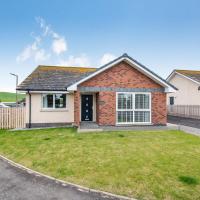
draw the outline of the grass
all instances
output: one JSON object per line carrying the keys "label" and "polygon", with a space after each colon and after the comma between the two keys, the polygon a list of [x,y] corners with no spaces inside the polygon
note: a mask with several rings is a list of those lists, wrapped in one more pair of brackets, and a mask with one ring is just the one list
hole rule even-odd
{"label": "grass", "polygon": [[[15,102],[16,100],[16,94],[15,93],[5,92],[0,92],[0,102]],[[25,98],[25,95],[23,94],[18,94],[18,100],[23,100],[21,99]]]}
{"label": "grass", "polygon": [[173,199],[193,200],[200,199],[200,138],[192,135],[186,134],[180,131],[151,131],[119,132],[86,133],[82,134],[77,134],[74,128],[61,128],[59,129],[33,130],[29,131],[15,131],[17,132],[0,131],[0,153],[17,162],[33,169],[52,176],[61,179],[85,186],[110,192],[140,199],[164,199],[168,200]]}

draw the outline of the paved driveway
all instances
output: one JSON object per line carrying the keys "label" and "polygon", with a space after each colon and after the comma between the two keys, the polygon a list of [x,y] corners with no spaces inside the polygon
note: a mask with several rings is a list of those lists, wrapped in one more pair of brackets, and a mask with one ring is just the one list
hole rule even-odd
{"label": "paved driveway", "polygon": [[36,174],[31,174],[8,163],[0,158],[0,200],[109,200],[115,198],[104,197],[96,193],[91,193],[80,191],[75,188],[71,186],[64,186],[60,183],[56,183],[54,180],[50,180],[47,178],[35,175]]}
{"label": "paved driveway", "polygon": [[191,127],[198,128],[200,129],[200,119],[196,119],[188,118],[173,116],[168,116],[168,123],[176,124],[181,125],[187,126]]}

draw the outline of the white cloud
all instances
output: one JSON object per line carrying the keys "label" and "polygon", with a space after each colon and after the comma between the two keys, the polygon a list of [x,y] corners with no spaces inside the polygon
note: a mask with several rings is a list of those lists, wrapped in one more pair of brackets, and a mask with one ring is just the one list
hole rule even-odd
{"label": "white cloud", "polygon": [[50,54],[47,54],[45,50],[43,49],[39,49],[35,48],[35,46],[33,45],[31,46],[29,46],[25,47],[23,51],[18,55],[16,59],[18,63],[19,62],[24,62],[29,59],[32,58],[33,58],[35,62],[43,61],[48,59],[50,56]]}
{"label": "white cloud", "polygon": [[111,61],[115,59],[116,57],[116,56],[110,53],[105,53],[102,57],[100,61],[100,65],[102,65],[106,64]]}
{"label": "white cloud", "polygon": [[60,54],[66,51],[67,51],[68,47],[67,49],[67,43],[64,37],[59,35],[59,34],[52,29],[50,25],[47,25],[45,20],[43,18],[39,17],[37,17],[36,20],[39,24],[41,29],[42,29],[43,33],[42,32],[43,36],[49,36],[53,39],[52,44],[52,48],[53,52],[59,55]]}
{"label": "white cloud", "polygon": [[[36,62],[44,61],[49,59],[51,57],[51,53],[53,53],[49,51],[52,50],[55,54],[59,55],[62,53],[66,52],[68,49],[67,41],[66,41],[65,37],[64,37],[60,35],[51,28],[51,25],[47,24],[45,20],[40,17],[36,17],[36,21],[39,25],[41,30],[41,34],[40,32],[36,37],[32,32],[31,36],[33,37],[34,41],[30,44],[27,45],[17,57],[16,60],[18,62],[24,62],[30,59],[32,59]],[[44,46],[49,48],[44,48],[43,44]],[[51,47],[50,49],[48,46],[52,46]],[[49,42],[50,39],[50,44]]]}
{"label": "white cloud", "polygon": [[34,41],[31,45],[27,45],[19,55],[17,56],[16,61],[19,62],[24,62],[31,58],[33,58],[35,62],[43,61],[48,59],[50,56],[50,54],[46,53],[46,51],[45,50],[40,48],[41,38],[39,37],[35,37]]}
{"label": "white cloud", "polygon": [[58,39],[54,39],[52,43],[52,48],[53,52],[59,55],[60,54],[66,51],[67,51],[67,44],[65,40],[65,38],[59,37]]}
{"label": "white cloud", "polygon": [[32,47],[30,46],[26,46],[28,47],[24,48],[24,50],[17,56],[16,61],[19,62],[23,62],[30,58],[32,54]]}
{"label": "white cloud", "polygon": [[50,56],[50,54],[47,54],[45,50],[43,49],[41,49],[35,52],[35,60],[36,62],[43,61],[47,60]]}
{"label": "white cloud", "polygon": [[73,56],[69,56],[68,59],[64,60],[60,60],[60,63],[59,61],[58,65],[67,66],[77,66],[88,67],[90,65],[90,61],[88,57],[84,54],[81,54],[83,55],[77,57]]}
{"label": "white cloud", "polygon": [[60,38],[61,36],[51,28],[51,25],[46,23],[46,21],[41,17],[36,17],[36,22],[40,25],[40,29],[41,28],[43,32],[42,33],[43,36],[47,36],[48,35],[52,37],[53,38]]}
{"label": "white cloud", "polygon": [[41,17],[36,17],[36,21],[40,26],[40,27],[43,31],[43,36],[44,36],[48,35],[51,30],[51,29],[50,25],[47,25],[45,20]]}
{"label": "white cloud", "polygon": [[17,62],[23,62],[31,58],[32,57],[34,57],[37,52],[38,51],[41,40],[41,38],[39,37],[35,37],[34,40],[35,41],[31,44],[27,45],[17,57],[17,59],[16,57]]}

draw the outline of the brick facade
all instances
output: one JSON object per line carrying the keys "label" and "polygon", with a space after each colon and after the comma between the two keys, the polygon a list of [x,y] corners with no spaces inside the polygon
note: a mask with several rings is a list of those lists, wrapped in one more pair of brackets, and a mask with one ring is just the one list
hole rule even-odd
{"label": "brick facade", "polygon": [[98,99],[98,113],[97,120],[99,125],[115,125],[116,119],[116,93],[114,92],[108,92],[104,91],[106,92],[99,92]]}
{"label": "brick facade", "polygon": [[104,87],[123,88],[161,88],[161,86],[137,70],[135,69],[125,62],[122,62],[117,65],[112,67],[107,70],[88,80],[81,84],[80,86],[93,87],[97,86],[100,87]]}
{"label": "brick facade", "polygon": [[79,126],[80,124],[80,114],[81,110],[80,105],[81,98],[80,93],[81,92],[78,91],[74,92],[74,122],[76,126]]}
{"label": "brick facade", "polygon": [[[135,69],[125,62],[121,62],[105,71],[79,85],[86,87],[96,87],[96,86],[100,87],[123,88],[163,88],[161,86],[137,70]],[[116,92],[112,91],[100,91],[97,95],[97,123],[100,125],[115,125],[116,121]],[[166,94],[162,92],[152,92],[152,123],[158,125],[165,125],[167,120],[166,101]],[[80,114],[80,93],[75,91],[75,101],[74,105],[75,113],[75,123],[79,126]]]}
{"label": "brick facade", "polygon": [[165,125],[167,122],[167,115],[166,98],[166,93],[162,93],[154,92],[156,93],[152,93],[152,123],[155,125]]}

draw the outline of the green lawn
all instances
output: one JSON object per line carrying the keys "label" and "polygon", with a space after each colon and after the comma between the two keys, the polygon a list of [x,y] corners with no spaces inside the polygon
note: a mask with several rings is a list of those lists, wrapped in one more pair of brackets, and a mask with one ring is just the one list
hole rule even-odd
{"label": "green lawn", "polygon": [[61,179],[89,187],[141,199],[192,199],[190,200],[200,199],[200,138],[196,136],[191,135],[178,131],[146,131],[124,132],[86,133],[79,134],[72,128],[62,128],[58,129],[54,129],[38,130],[10,132],[6,131],[0,131],[0,154],[33,169],[52,176]]}
{"label": "green lawn", "polygon": [[[16,100],[16,94],[15,93],[5,92],[0,92],[0,102],[15,102]],[[23,100],[21,99],[25,98],[25,95],[23,94],[18,94],[18,100]]]}

